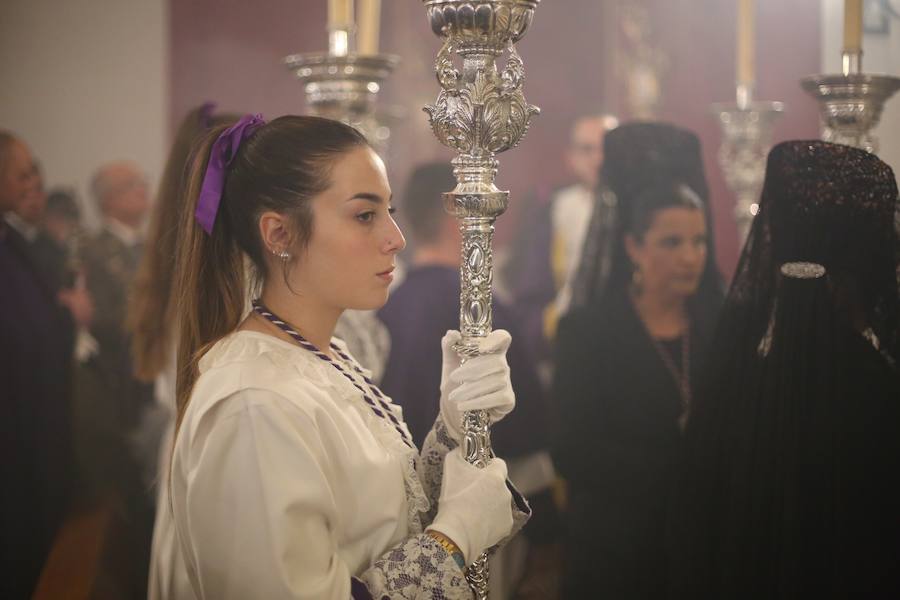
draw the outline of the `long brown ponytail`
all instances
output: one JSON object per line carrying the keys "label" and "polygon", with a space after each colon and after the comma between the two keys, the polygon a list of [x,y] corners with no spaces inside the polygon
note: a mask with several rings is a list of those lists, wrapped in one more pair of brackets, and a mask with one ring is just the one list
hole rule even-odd
{"label": "long brown ponytail", "polygon": [[210,117],[208,104],[194,108],[188,113],[179,127],[163,172],[145,246],[153,250],[145,253],[134,281],[125,325],[132,335],[131,349],[136,375],[144,381],[151,381],[163,370],[172,350],[171,343],[174,330],[174,311],[173,284],[176,255],[176,245],[185,198],[185,188],[192,148],[210,127],[235,120],[237,116],[217,115]]}
{"label": "long brown ponytail", "polygon": [[270,210],[289,216],[295,227],[294,244],[304,245],[312,232],[311,200],[330,186],[330,168],[337,158],[353,148],[366,145],[366,139],[353,128],[336,121],[308,116],[287,116],[278,118],[261,127],[243,142],[226,173],[222,197],[212,234],[208,236],[194,218],[202,183],[214,141],[228,126],[221,125],[212,129],[198,147],[189,172],[186,189],[187,201],[182,212],[174,289],[176,294],[179,331],[176,392],[179,425],[187,407],[193,387],[199,375],[199,360],[213,345],[238,327],[249,295],[249,278],[245,270],[245,256],[249,258],[261,280],[266,278],[263,242],[260,238],[258,222],[261,214]]}
{"label": "long brown ponytail", "polygon": [[198,373],[198,361],[211,345],[236,328],[240,320],[246,294],[244,266],[239,249],[224,227],[218,227],[208,236],[193,219],[211,148],[216,139],[228,126],[220,125],[209,132],[198,147],[188,177],[186,189],[187,204],[181,214],[180,230],[182,237],[177,254],[177,263],[174,281],[179,333],[177,360],[176,394],[179,424]]}

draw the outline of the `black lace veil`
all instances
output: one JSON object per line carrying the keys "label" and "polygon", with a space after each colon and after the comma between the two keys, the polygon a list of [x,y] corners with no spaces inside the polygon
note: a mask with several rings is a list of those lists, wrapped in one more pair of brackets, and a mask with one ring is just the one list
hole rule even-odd
{"label": "black lace veil", "polygon": [[897,372],[900,308],[897,234],[894,223],[898,189],[891,169],[873,155],[854,148],[817,141],[782,142],[771,151],[758,214],[751,229],[717,327],[707,374],[696,395],[686,433],[685,472],[672,521],[673,597],[701,598],[900,597],[897,581],[900,571],[900,518],[896,517],[900,498],[900,385]]}

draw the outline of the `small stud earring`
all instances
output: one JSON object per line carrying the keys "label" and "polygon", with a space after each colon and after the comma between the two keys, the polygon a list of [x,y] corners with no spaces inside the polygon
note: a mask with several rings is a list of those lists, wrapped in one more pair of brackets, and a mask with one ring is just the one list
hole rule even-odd
{"label": "small stud earring", "polygon": [[290,258],[290,254],[287,250],[283,250],[279,252],[272,250],[272,252],[275,256],[279,257],[282,261],[286,261]]}

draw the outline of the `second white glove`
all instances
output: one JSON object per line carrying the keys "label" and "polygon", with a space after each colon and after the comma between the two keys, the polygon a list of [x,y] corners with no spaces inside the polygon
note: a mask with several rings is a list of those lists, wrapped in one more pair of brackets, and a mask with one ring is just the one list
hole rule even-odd
{"label": "second white glove", "polygon": [[509,535],[513,527],[512,496],[506,484],[507,471],[505,461],[495,457],[485,468],[481,469],[467,463],[461,453],[460,449],[456,448],[445,456],[441,491],[437,515],[428,529],[437,531],[449,538],[460,548],[467,563],[471,563],[480,553],[496,544]]}

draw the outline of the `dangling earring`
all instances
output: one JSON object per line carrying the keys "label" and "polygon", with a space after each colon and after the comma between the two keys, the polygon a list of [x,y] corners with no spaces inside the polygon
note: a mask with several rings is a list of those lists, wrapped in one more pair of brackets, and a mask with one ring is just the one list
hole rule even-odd
{"label": "dangling earring", "polygon": [[633,268],[631,281],[632,285],[632,289],[635,295],[640,295],[643,290],[643,276],[638,266]]}
{"label": "dangling earring", "polygon": [[291,256],[289,252],[285,248],[279,252],[273,249],[272,252],[274,255],[278,257],[285,263],[289,260]]}

